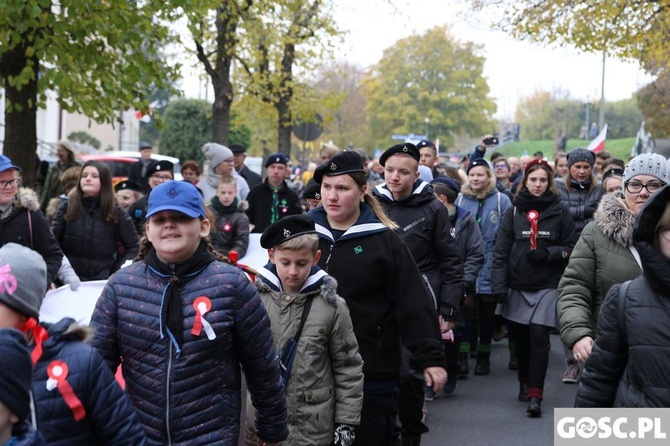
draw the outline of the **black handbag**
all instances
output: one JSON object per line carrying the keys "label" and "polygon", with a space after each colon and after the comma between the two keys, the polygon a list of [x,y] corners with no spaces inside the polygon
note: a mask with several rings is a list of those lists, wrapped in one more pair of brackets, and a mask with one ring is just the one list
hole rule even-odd
{"label": "black handbag", "polygon": [[298,341],[311,308],[313,297],[309,297],[306,301],[303,308],[300,324],[298,330],[293,338],[287,341],[280,351],[278,352],[277,356],[281,370],[282,380],[285,386],[287,386],[295,356],[297,352]]}

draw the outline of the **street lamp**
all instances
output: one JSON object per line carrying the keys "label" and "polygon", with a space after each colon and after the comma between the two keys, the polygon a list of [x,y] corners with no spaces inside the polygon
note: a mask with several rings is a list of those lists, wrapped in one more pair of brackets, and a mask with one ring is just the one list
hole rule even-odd
{"label": "street lamp", "polygon": [[429,129],[430,119],[427,117],[426,116],[424,120],[425,126],[425,138],[428,139],[429,139]]}

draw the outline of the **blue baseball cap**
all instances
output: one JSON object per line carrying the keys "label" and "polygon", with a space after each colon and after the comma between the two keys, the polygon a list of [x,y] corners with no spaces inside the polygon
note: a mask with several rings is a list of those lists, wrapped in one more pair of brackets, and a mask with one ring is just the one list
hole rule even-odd
{"label": "blue baseball cap", "polygon": [[22,171],[21,170],[18,166],[14,165],[10,159],[4,155],[0,155],[0,173],[10,169],[14,169],[18,171]]}
{"label": "blue baseball cap", "polygon": [[168,181],[157,186],[149,193],[146,217],[148,218],[157,213],[163,211],[174,211],[182,213],[192,218],[205,217],[205,213],[203,197],[195,186],[190,183],[181,181]]}

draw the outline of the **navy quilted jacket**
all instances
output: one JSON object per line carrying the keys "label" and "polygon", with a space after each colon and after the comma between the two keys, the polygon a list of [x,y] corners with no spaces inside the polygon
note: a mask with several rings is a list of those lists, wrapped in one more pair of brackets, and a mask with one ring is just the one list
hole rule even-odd
{"label": "navy quilted jacket", "polygon": [[[236,445],[239,431],[241,364],[257,412],[256,425],[260,437],[266,441],[279,442],[287,437],[287,411],[283,387],[273,345],[269,319],[255,288],[239,269],[215,260],[181,289],[182,309],[184,320],[183,341],[177,353],[167,337],[161,338],[159,319],[162,299],[168,280],[154,273],[145,262],[138,262],[117,272],[108,282],[97,304],[92,317],[92,325],[96,330],[93,344],[114,369],[123,358],[123,373],[131,400],[137,411],[151,444],[198,445]],[[205,295],[211,302],[211,308],[203,317],[211,326],[216,337],[210,340],[203,329],[199,334],[192,334],[195,318],[194,300]]]}
{"label": "navy quilted jacket", "polygon": [[[146,444],[146,438],[142,427],[132,406],[111,372],[95,349],[81,341],[86,337],[87,333],[84,329],[75,325],[73,319],[66,318],[53,325],[46,325],[50,336],[43,344],[43,352],[33,371],[32,389],[37,420],[36,426],[49,445],[124,445],[133,446]],[[59,389],[47,390],[47,366],[55,360],[63,361],[68,367],[67,381],[84,407],[86,414],[82,420],[76,421],[73,412],[67,405]]]}

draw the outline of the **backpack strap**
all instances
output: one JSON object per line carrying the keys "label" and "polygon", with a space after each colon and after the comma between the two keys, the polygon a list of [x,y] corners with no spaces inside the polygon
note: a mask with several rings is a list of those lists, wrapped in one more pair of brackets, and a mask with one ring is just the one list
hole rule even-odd
{"label": "backpack strap", "polygon": [[624,314],[626,298],[627,293],[632,280],[630,280],[625,282],[620,286],[618,294],[618,320],[619,330],[624,340],[627,345],[627,332],[625,322],[625,316]]}

